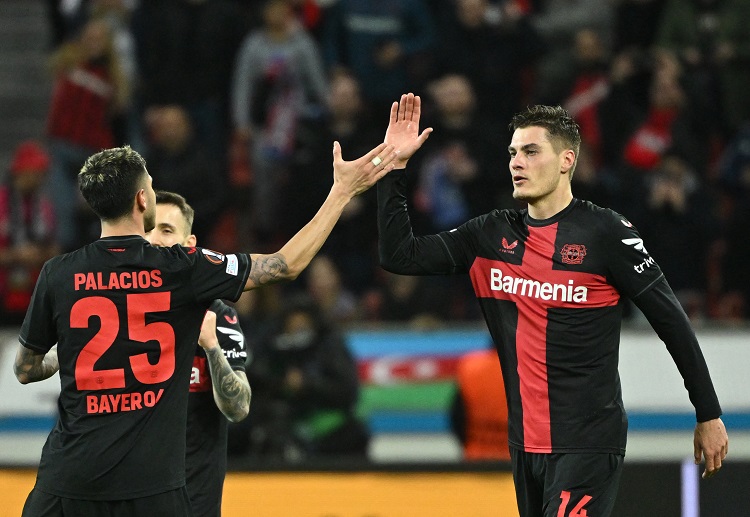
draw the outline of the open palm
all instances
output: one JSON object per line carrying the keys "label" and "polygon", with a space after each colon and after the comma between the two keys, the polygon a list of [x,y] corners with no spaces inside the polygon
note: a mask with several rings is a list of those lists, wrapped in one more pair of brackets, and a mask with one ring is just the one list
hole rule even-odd
{"label": "open palm", "polygon": [[389,123],[384,140],[386,144],[394,146],[398,155],[395,168],[405,168],[408,161],[427,139],[433,128],[426,128],[420,135],[419,130],[419,124],[421,113],[421,98],[411,93],[402,95],[400,101],[392,104]]}

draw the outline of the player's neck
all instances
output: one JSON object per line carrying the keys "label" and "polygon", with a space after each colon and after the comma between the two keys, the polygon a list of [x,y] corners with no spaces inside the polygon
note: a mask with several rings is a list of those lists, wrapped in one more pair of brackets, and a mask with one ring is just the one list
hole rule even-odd
{"label": "player's neck", "polygon": [[528,203],[528,215],[534,219],[541,220],[550,218],[568,207],[573,198],[570,188],[555,191],[542,198],[532,201]]}
{"label": "player's neck", "polygon": [[102,229],[101,234],[101,238],[131,235],[139,235],[145,238],[145,234],[143,221],[137,221],[131,218],[123,218],[115,221],[101,221],[101,225]]}

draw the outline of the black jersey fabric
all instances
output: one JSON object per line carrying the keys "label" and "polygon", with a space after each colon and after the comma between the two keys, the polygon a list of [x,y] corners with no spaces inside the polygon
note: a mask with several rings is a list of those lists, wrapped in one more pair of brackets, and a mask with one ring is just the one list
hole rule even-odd
{"label": "black jersey fabric", "polygon": [[[194,517],[220,516],[222,490],[227,466],[227,442],[228,420],[218,408],[213,397],[213,384],[205,351],[196,343],[189,391],[186,460],[186,480]],[[248,352],[236,311],[221,301],[216,299],[209,309],[216,313],[217,336],[223,353],[233,370],[245,372],[245,368]]]}
{"label": "black jersey fabric", "polygon": [[627,422],[617,367],[623,296],[631,298],[642,309],[673,356],[687,388],[699,421],[716,418],[722,414],[702,353],[685,314],[635,228],[628,220],[615,212],[578,199],[550,219],[536,221],[524,210],[496,210],[471,220],[455,230],[414,238],[406,206],[404,172],[394,171],[378,183],[378,217],[381,265],[390,272],[414,275],[468,273],[501,361],[509,410],[509,446],[529,452],[544,453],[575,452],[625,453]]}
{"label": "black jersey fabric", "polygon": [[215,298],[238,299],[249,274],[250,258],[246,255],[225,255],[202,248],[155,248],[140,236],[106,237],[71,253],[55,257],[43,266],[19,338],[22,345],[39,352],[46,352],[57,342],[61,391],[58,401],[59,418],[44,445],[35,487],[50,494],[76,499],[111,500],[144,497],[185,486],[185,430],[189,382],[197,338],[205,312]]}

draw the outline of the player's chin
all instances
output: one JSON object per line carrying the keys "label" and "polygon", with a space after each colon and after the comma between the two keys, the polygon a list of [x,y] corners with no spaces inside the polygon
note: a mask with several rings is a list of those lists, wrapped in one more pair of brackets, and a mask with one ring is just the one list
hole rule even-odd
{"label": "player's chin", "polygon": [[512,194],[514,199],[520,201],[527,202],[531,201],[536,198],[528,192],[521,188],[515,187]]}

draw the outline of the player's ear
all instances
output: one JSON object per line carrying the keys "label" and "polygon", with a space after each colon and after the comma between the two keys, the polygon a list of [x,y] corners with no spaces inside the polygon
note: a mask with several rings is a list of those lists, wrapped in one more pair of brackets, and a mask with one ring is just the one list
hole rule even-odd
{"label": "player's ear", "polygon": [[147,207],[148,201],[145,189],[141,189],[136,193],[135,200],[135,204],[140,212],[144,212]]}
{"label": "player's ear", "polygon": [[185,242],[185,246],[188,247],[195,247],[197,243],[197,239],[195,235],[191,233],[187,238]]}
{"label": "player's ear", "polygon": [[562,172],[565,173],[569,172],[576,163],[576,155],[575,151],[571,149],[568,149],[564,151],[562,159]]}

